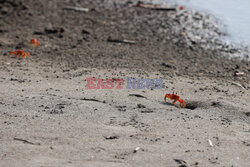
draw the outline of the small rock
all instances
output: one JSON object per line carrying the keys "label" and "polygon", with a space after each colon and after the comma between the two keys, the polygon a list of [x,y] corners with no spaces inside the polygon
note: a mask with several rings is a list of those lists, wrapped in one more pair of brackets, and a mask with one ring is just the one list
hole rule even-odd
{"label": "small rock", "polygon": [[211,140],[209,138],[208,140],[209,146],[212,147],[213,147],[213,144]]}
{"label": "small rock", "polygon": [[137,107],[140,108],[147,108],[145,106],[141,104],[137,104]]}
{"label": "small rock", "polygon": [[138,152],[141,148],[140,147],[136,147],[133,152],[134,153]]}
{"label": "small rock", "polygon": [[141,113],[153,113],[155,111],[148,109],[150,110],[142,110]]}
{"label": "small rock", "polygon": [[105,139],[109,140],[118,139],[120,137],[116,135],[112,135],[114,136],[106,136]]}

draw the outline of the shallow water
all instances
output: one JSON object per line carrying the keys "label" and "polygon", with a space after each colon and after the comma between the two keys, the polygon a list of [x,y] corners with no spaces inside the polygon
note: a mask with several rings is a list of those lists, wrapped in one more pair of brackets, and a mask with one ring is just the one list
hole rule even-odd
{"label": "shallow water", "polygon": [[184,6],[202,11],[213,14],[225,24],[226,28],[226,32],[228,33],[228,37],[225,39],[234,43],[250,46],[250,0],[181,0],[183,1],[177,0],[154,0],[154,2],[161,3],[169,3],[169,2],[173,3],[177,3]]}

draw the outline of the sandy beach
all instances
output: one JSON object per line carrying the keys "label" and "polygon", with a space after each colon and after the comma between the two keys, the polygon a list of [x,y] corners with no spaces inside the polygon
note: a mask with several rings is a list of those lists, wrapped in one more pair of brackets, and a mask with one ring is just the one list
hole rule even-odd
{"label": "sandy beach", "polygon": [[[1,0],[0,5],[0,162],[0,167],[21,166],[47,166],[51,167],[62,166],[94,166],[170,166],[222,166],[247,167],[250,163],[250,66],[249,61],[238,58],[231,58],[227,55],[237,52],[225,46],[204,48],[204,43],[191,40],[188,30],[180,33],[174,29],[183,23],[175,15],[185,15],[189,9],[172,11],[164,10],[154,10],[146,8],[136,7],[137,1],[91,0],[80,1],[38,0]],[[87,89],[87,77],[94,77],[98,79],[125,79],[121,89]],[[161,89],[127,89],[126,77],[134,77],[138,79],[161,79],[163,84]],[[164,94],[173,92],[177,93],[186,103],[186,108],[180,108],[178,101],[174,106],[170,100],[164,102]],[[31,58],[19,59],[13,55],[9,57],[9,52],[22,49],[30,53]],[[37,38],[42,45],[34,47],[28,42],[33,38]],[[79,11],[68,9],[70,7],[87,8],[89,11]]]}

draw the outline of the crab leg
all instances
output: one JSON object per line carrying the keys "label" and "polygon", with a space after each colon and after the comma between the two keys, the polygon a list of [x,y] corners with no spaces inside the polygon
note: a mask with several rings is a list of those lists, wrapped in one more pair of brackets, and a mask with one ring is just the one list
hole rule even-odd
{"label": "crab leg", "polygon": [[181,99],[177,100],[180,102],[180,107],[185,108],[186,104],[184,100]]}
{"label": "crab leg", "polygon": [[31,55],[27,52],[24,54],[27,55],[30,59]]}
{"label": "crab leg", "polygon": [[164,100],[165,102],[168,96],[167,93],[164,98]]}
{"label": "crab leg", "polygon": [[177,100],[176,99],[172,102],[172,105],[173,103],[174,105]]}

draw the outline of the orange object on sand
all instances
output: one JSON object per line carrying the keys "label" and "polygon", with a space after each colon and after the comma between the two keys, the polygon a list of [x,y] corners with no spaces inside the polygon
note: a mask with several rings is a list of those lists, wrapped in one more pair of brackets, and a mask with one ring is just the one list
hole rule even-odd
{"label": "orange object on sand", "polygon": [[184,8],[185,7],[181,6],[180,5],[179,10],[183,10]]}
{"label": "orange object on sand", "polygon": [[172,104],[175,104],[176,101],[180,102],[180,107],[185,108],[186,104],[184,100],[180,99],[180,95],[179,97],[178,95],[173,93],[174,94],[166,94],[164,98],[165,102],[168,97],[170,100],[174,100]]}
{"label": "orange object on sand", "polygon": [[13,54],[17,56],[18,58],[19,60],[21,55],[23,59],[24,58],[27,57],[25,56],[31,57],[29,53],[28,52],[24,52],[24,50],[19,50],[15,51],[12,51],[9,53],[9,57],[10,56]]}
{"label": "orange object on sand", "polygon": [[33,38],[30,42],[32,45],[36,47],[40,45],[40,42],[35,38]]}

